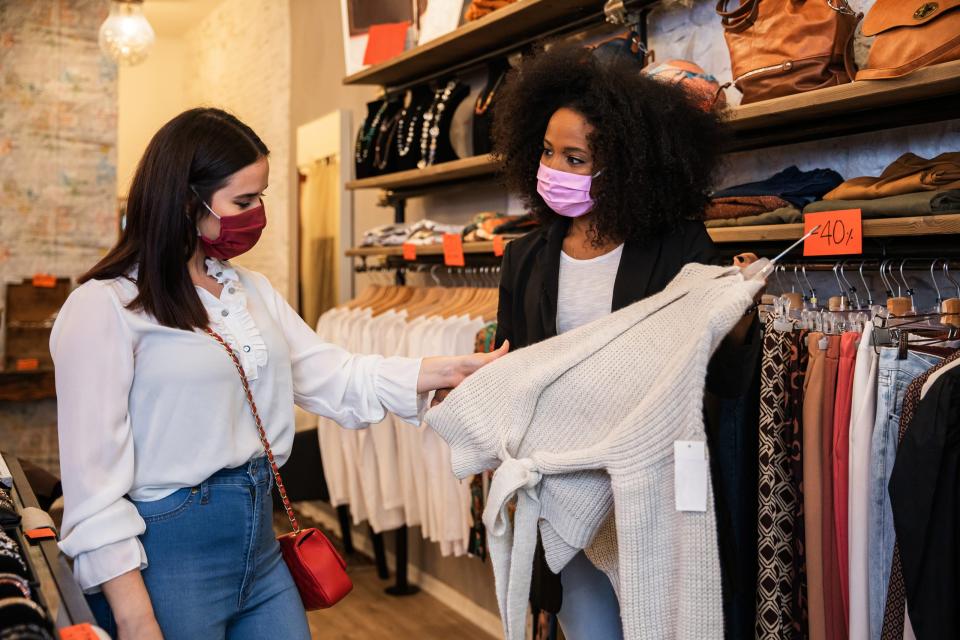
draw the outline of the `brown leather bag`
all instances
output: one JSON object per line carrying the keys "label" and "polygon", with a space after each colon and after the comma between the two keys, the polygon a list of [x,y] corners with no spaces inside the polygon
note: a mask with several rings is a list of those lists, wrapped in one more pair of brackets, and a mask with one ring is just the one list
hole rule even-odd
{"label": "brown leather bag", "polygon": [[730,0],[718,0],[716,9],[721,18],[731,59],[734,83],[743,95],[743,104],[829,87],[850,82],[854,76],[852,39],[859,17],[844,0],[742,0],[737,8],[727,11]]}
{"label": "brown leather bag", "polygon": [[869,53],[867,67],[858,72],[856,80],[886,79],[904,76],[920,68],[939,63],[960,59],[960,0],[940,0],[936,3],[922,0],[878,0],[868,12],[861,31],[867,36],[876,36]]}

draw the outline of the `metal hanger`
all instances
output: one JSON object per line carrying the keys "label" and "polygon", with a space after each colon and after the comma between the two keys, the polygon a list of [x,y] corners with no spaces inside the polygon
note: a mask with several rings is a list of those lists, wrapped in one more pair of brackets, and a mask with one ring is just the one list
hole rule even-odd
{"label": "metal hanger", "polygon": [[860,267],[858,269],[860,277],[864,287],[865,293],[867,297],[867,306],[872,307],[874,303],[871,291],[865,279],[863,272],[865,261],[861,261]]}

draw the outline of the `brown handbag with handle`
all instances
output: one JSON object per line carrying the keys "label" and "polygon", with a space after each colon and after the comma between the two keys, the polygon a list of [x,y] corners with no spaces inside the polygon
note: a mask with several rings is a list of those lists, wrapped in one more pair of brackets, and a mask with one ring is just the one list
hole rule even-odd
{"label": "brown handbag with handle", "polygon": [[923,67],[939,63],[960,59],[960,0],[940,0],[936,2],[917,0],[878,0],[867,13],[862,30],[865,36],[876,36],[869,53],[866,67],[858,72],[856,80],[887,79],[901,77]]}
{"label": "brown handbag with handle", "polygon": [[847,83],[853,79],[852,39],[859,17],[844,0],[744,0],[733,10],[726,10],[731,0],[718,0],[716,9],[721,18],[731,59],[734,84],[743,95],[742,104],[755,102]]}

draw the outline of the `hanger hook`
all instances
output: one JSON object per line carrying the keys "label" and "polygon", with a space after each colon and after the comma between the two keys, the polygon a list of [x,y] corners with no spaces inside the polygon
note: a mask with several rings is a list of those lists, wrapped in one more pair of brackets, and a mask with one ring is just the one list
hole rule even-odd
{"label": "hanger hook", "polygon": [[847,279],[844,269],[848,260],[842,260],[839,265],[839,273],[840,277],[845,284],[848,292],[850,293],[854,300],[855,304],[855,308],[860,309],[861,307],[860,301],[857,288]]}
{"label": "hanger hook", "polygon": [[894,297],[893,287],[890,281],[887,276],[886,271],[887,266],[890,261],[889,259],[886,259],[881,262],[879,271],[881,279],[886,289],[886,293],[888,297]]}
{"label": "hanger hook", "polygon": [[942,294],[937,281],[934,271],[937,264],[940,260],[939,258],[935,258],[931,263],[929,271],[932,283],[934,288],[936,292],[936,298],[937,308],[939,308],[943,300]]}
{"label": "hanger hook", "polygon": [[802,267],[802,271],[803,277],[809,289],[811,294],[809,299],[816,302],[816,293],[807,276],[805,263]]}
{"label": "hanger hook", "polygon": [[435,286],[441,286],[441,282],[439,278],[436,273],[440,266],[439,264],[435,264],[430,267],[430,276],[434,282]]}
{"label": "hanger hook", "polygon": [[845,297],[847,292],[840,278],[839,269],[840,271],[840,262],[836,262],[832,269],[835,279],[837,283],[839,292],[841,297]]}
{"label": "hanger hook", "polygon": [[[801,289],[801,292],[804,299],[806,299],[806,295],[803,291],[803,287],[800,281],[798,271],[798,266],[794,264],[793,271],[794,277],[796,282],[796,286]],[[796,292],[793,286],[791,288],[791,292]]]}
{"label": "hanger hook", "polygon": [[957,290],[957,296],[960,297],[960,282],[954,279],[950,273],[949,264],[949,260],[944,259],[943,270],[945,276],[951,284],[955,286]]}
{"label": "hanger hook", "polygon": [[784,287],[780,276],[780,272],[786,268],[782,265],[776,265],[774,271],[774,275],[777,282],[777,285],[779,289],[781,294],[785,292],[785,288]]}
{"label": "hanger hook", "polygon": [[867,302],[868,306],[872,306],[874,301],[873,302],[872,293],[867,283],[863,272],[865,264],[865,261],[861,261],[861,263],[858,270],[860,278],[864,287],[865,293],[867,297]]}
{"label": "hanger hook", "polygon": [[908,261],[908,258],[901,261],[899,269],[900,275],[904,285],[906,292],[908,296],[912,297],[914,293],[914,289],[910,285],[905,275],[905,265]]}

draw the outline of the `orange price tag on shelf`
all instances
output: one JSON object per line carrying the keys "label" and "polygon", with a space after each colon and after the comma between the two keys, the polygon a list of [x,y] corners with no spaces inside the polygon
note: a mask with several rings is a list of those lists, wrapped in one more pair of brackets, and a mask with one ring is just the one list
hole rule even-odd
{"label": "orange price tag on shelf", "polygon": [[446,233],[443,237],[444,263],[447,266],[457,266],[461,267],[465,266],[465,259],[462,238],[459,234]]}
{"label": "orange price tag on shelf", "polygon": [[39,360],[36,358],[23,358],[16,360],[15,367],[16,371],[33,371],[39,369]]}
{"label": "orange price tag on shelf", "polygon": [[56,539],[56,534],[54,530],[48,527],[42,527],[44,528],[35,529],[25,532],[25,536],[32,541],[37,541],[49,539]]}
{"label": "orange price tag on shelf", "polygon": [[416,245],[411,243],[404,243],[402,246],[403,255],[403,259],[409,261],[413,261],[417,259],[417,254]]}
{"label": "orange price tag on shelf", "polygon": [[55,288],[56,284],[56,277],[49,274],[34,274],[32,281],[33,286],[39,288]]}
{"label": "orange price tag on shelf", "polygon": [[495,235],[493,239],[493,251],[495,256],[500,257],[504,256],[505,247],[505,243],[503,237],[499,235]]}
{"label": "orange price tag on shelf", "polygon": [[862,253],[862,213],[860,209],[845,210],[805,214],[804,219],[804,233],[807,233],[819,225],[819,229],[804,242],[804,256],[851,255]]}
{"label": "orange price tag on shelf", "polygon": [[63,628],[59,630],[61,640],[99,640],[100,636],[95,632],[89,623],[84,623]]}

